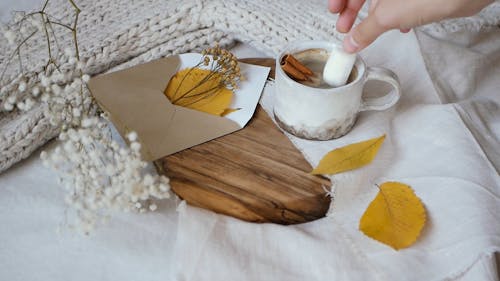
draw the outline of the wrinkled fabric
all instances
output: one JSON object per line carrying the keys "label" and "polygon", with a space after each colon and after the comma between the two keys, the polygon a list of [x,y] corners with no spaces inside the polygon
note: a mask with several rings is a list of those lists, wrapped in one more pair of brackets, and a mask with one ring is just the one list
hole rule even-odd
{"label": "wrinkled fabric", "polygon": [[[403,96],[396,108],[383,112],[367,112],[362,114],[353,130],[343,138],[327,142],[309,142],[289,136],[311,164],[316,165],[325,153],[339,146],[377,136],[385,132],[388,136],[375,161],[365,168],[332,177],[334,199],[328,218],[297,226],[256,225],[181,204],[176,212],[175,202],[164,202],[154,214],[121,214],[85,238],[67,228],[67,208],[64,204],[64,191],[59,187],[54,173],[42,167],[37,153],[0,176],[0,280],[311,280],[498,280],[493,253],[500,250],[498,157],[499,115],[498,35],[484,34],[478,37],[472,35],[441,37],[434,34],[416,32],[405,35],[393,32],[384,36],[362,54],[368,65],[388,67],[399,75],[403,88]],[[365,236],[357,230],[359,218],[378,190],[373,185],[390,180],[398,180],[411,185],[426,207],[430,219],[419,240],[412,247],[397,252]],[[269,113],[272,108],[274,90],[271,83],[266,89],[261,103]],[[246,47],[235,52],[241,57],[253,57],[263,55]]]}
{"label": "wrinkled fabric", "polygon": [[[452,279],[473,280],[480,275],[467,276],[469,269],[491,256],[500,249],[500,182],[494,163],[489,159],[496,154],[482,149],[491,144],[482,143],[463,120],[460,109],[474,115],[464,104],[474,104],[476,100],[495,100],[500,84],[493,74],[497,74],[499,63],[488,62],[487,53],[479,61],[477,52],[467,50],[468,46],[452,48],[443,47],[447,42],[418,41],[415,33],[404,35],[391,31],[362,53],[367,65],[387,67],[398,74],[403,90],[402,98],[396,107],[388,111],[362,113],[352,131],[340,139],[323,142],[308,141],[286,134],[314,167],[327,152],[342,146],[386,134],[387,138],[374,162],[366,167],[331,177],[333,200],[328,217],[308,224],[297,226],[254,225],[187,206],[181,209],[176,248],[176,279],[181,280],[270,280],[325,280],[326,275],[332,280],[441,280]],[[418,241],[412,247],[396,251],[363,235],[358,229],[359,219],[378,191],[375,185],[386,181],[401,181],[411,186],[422,200],[427,211],[428,221]],[[489,119],[482,125],[493,130],[484,132],[499,136],[499,131],[493,131],[500,119],[497,109],[498,103],[494,102],[491,111],[483,112]],[[265,90],[261,103],[268,113],[272,113],[275,90],[271,82]],[[496,53],[500,46],[494,41],[484,41]],[[366,85],[365,92],[375,91],[374,86]],[[491,271],[482,271],[484,277]],[[493,273],[496,267],[491,264]]]}

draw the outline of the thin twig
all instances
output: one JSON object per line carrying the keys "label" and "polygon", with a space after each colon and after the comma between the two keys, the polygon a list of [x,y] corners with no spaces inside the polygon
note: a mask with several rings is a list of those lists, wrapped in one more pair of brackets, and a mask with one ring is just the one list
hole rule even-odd
{"label": "thin twig", "polygon": [[24,20],[31,16],[38,14],[41,14],[45,12],[40,11],[36,11],[34,12],[33,12],[26,14],[22,20]]}
{"label": "thin twig", "polygon": [[24,73],[24,69],[23,67],[21,54],[21,50],[20,50],[17,52],[19,61],[20,72],[23,73]]}
{"label": "thin twig", "polygon": [[23,40],[17,47],[14,51],[9,58],[5,67],[0,76],[0,81],[2,80],[7,69],[15,55],[19,52],[20,48],[32,37],[36,34],[36,31],[35,31],[32,33]]}
{"label": "thin twig", "polygon": [[61,49],[56,35],[54,29],[52,25],[52,23],[48,18],[47,16],[47,22],[50,29],[56,45],[58,52],[61,52]]}
{"label": "thin twig", "polygon": [[48,21],[52,24],[55,24],[61,26],[70,30],[71,31],[73,31],[73,28],[71,26],[64,24],[60,22],[50,20]]}
{"label": "thin twig", "polygon": [[76,53],[76,57],[79,61],[80,57],[79,54],[79,50],[77,36],[77,31],[76,29],[78,21],[79,15],[81,11],[78,6],[77,6],[73,0],[69,0],[69,1],[74,8],[76,13],[75,16],[75,21],[74,19],[72,34],[73,32],[73,38],[75,45]]}
{"label": "thin twig", "polygon": [[44,12],[47,7],[48,3],[50,0],[46,0],[42,8],[41,12]]}
{"label": "thin twig", "polygon": [[[45,67],[47,68],[49,66],[53,59],[51,49],[50,37],[48,31],[47,27],[48,17],[46,22],[45,16],[42,15],[44,29],[47,43],[48,51],[49,58],[47,63]],[[48,3],[48,0],[47,1]]]}
{"label": "thin twig", "polygon": [[[70,26],[61,22],[50,20],[49,15],[45,12],[48,7],[50,0],[45,0],[42,7],[40,11],[31,12],[23,17],[20,22],[15,23],[21,25],[28,18],[37,14],[41,15],[46,39],[47,43],[47,47],[49,58],[45,67],[46,69],[50,64],[54,64],[57,69],[59,69],[59,67],[56,63],[52,55],[51,37],[48,30],[49,28],[54,38],[54,42],[60,52],[60,48],[52,23],[66,28],[72,32],[72,35],[75,46],[76,57],[79,61],[80,57],[77,36],[77,27],[79,16],[81,10],[80,9],[73,0],[67,0],[71,5],[75,11],[75,17],[71,27]],[[13,58],[17,55],[19,57],[21,72],[22,74],[24,72],[21,55],[21,49],[26,43],[30,39],[35,35],[37,31],[34,31],[21,42],[10,56],[0,76],[0,80],[2,80],[8,68],[12,62]]]}

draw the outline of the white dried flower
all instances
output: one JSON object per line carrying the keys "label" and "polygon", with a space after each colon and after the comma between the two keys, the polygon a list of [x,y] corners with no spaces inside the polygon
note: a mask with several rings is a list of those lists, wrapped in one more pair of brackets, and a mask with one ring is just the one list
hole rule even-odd
{"label": "white dried flower", "polygon": [[150,186],[154,184],[154,180],[152,176],[148,174],[146,174],[143,179],[143,184],[146,186]]}
{"label": "white dried flower", "polygon": [[7,111],[12,111],[14,109],[14,105],[11,103],[7,103],[9,102],[5,103],[4,104],[4,109]]}
{"label": "white dried flower", "polygon": [[[144,172],[147,163],[141,160],[139,150],[141,145],[137,142],[132,142],[130,149],[122,146],[110,138],[103,138],[102,125],[107,123],[104,119],[90,118],[83,118],[81,128],[72,129],[60,134],[59,139],[61,143],[50,157],[45,156],[49,165],[60,168],[66,176],[65,181],[72,197],[71,204],[75,210],[84,211],[86,215],[79,215],[79,221],[95,226],[98,221],[99,215],[103,214],[107,216],[109,211],[117,209],[125,211],[132,211],[145,212],[149,210],[156,210],[156,205],[147,203],[153,198],[165,199],[170,197],[170,188],[166,177]],[[134,140],[134,134],[128,135]]]}
{"label": "white dried flower", "polygon": [[15,14],[14,15],[13,17],[15,22],[18,23],[22,21],[25,17],[26,13],[23,11],[17,11],[13,13]]}
{"label": "white dried flower", "polygon": [[38,97],[40,94],[40,88],[36,86],[32,88],[32,93],[33,97]]}
{"label": "white dried flower", "polygon": [[12,104],[16,103],[17,97],[15,96],[10,96],[7,98],[7,102]]}
{"label": "white dried flower", "polygon": [[25,37],[29,36],[30,31],[29,30],[26,26],[22,26],[20,29],[20,33]]}
{"label": "white dried flower", "polygon": [[169,191],[170,187],[166,184],[168,183],[161,183],[159,186],[159,190],[163,192],[165,192]]}
{"label": "white dried flower", "polygon": [[44,30],[44,27],[43,20],[40,16],[40,18],[34,17],[29,17],[28,22],[40,32]]}
{"label": "white dried flower", "polygon": [[31,98],[27,98],[25,101],[25,108],[26,106],[25,110],[30,110],[35,105],[35,101],[32,99]]}
{"label": "white dried flower", "polygon": [[[156,199],[165,199],[170,197],[170,189],[168,178],[153,173],[147,168],[148,164],[142,160],[140,154],[141,146],[136,133],[130,133],[127,137],[130,142],[128,147],[112,139],[107,126],[108,113],[102,113],[103,119],[92,116],[95,104],[86,86],[91,77],[87,74],[82,74],[86,64],[76,58],[76,49],[66,48],[63,53],[52,53],[52,57],[57,63],[49,63],[43,71],[28,74],[20,73],[9,84],[9,89],[1,88],[0,93],[3,109],[12,111],[16,106],[22,110],[29,110],[39,102],[43,103],[43,113],[48,117],[50,124],[63,130],[58,137],[59,145],[50,153],[44,152],[40,154],[43,163],[59,171],[61,176],[60,181],[67,193],[64,200],[73,209],[77,219],[77,228],[87,234],[101,221],[102,216],[107,219],[112,210],[144,212],[157,210],[157,205],[151,202]],[[19,12],[14,18],[18,23],[14,29],[2,28],[2,33],[11,44],[15,44],[36,31],[44,31],[45,25],[44,16],[39,14],[27,15]],[[110,51],[106,48],[104,54]]]}
{"label": "white dried flower", "polygon": [[90,127],[95,124],[93,119],[89,118],[85,118],[84,120],[83,118],[81,125],[83,128],[87,128]]}
{"label": "white dried flower", "polygon": [[57,84],[52,84],[51,88],[55,95],[57,95],[61,94],[61,87]]}
{"label": "white dried flower", "polygon": [[136,132],[133,131],[131,132],[128,134],[127,133],[127,138],[130,142],[134,142],[136,141],[138,137]]}
{"label": "white dried flower", "polygon": [[4,32],[4,36],[7,40],[10,45],[14,45],[16,42],[16,38],[17,38],[16,34],[12,31],[11,30],[7,30]]}
{"label": "white dried flower", "polygon": [[23,102],[18,102],[16,105],[17,108],[23,111],[24,111],[26,110],[25,105],[25,103]]}
{"label": "white dried flower", "polygon": [[[137,142],[132,142],[130,145],[131,150],[134,152],[139,152],[141,148],[141,144]],[[126,155],[126,152],[125,153]]]}
{"label": "white dried flower", "polygon": [[43,75],[40,77],[41,85],[44,87],[49,87],[51,83],[50,79],[47,76]]}
{"label": "white dried flower", "polygon": [[83,62],[79,61],[78,61],[76,65],[76,69],[79,70],[83,70],[84,66]]}
{"label": "white dried flower", "polygon": [[20,83],[18,87],[18,89],[20,92],[24,92],[26,90],[27,86],[26,82],[24,81],[20,82]]}
{"label": "white dried flower", "polygon": [[[48,103],[49,99],[50,99],[50,95],[48,93],[44,93],[43,95],[42,93],[41,100],[43,102]],[[47,111],[45,115],[48,115],[46,116],[50,115],[50,110],[48,113]]]}
{"label": "white dried flower", "polygon": [[79,117],[81,116],[81,112],[79,108],[73,108],[73,116],[75,117]]}

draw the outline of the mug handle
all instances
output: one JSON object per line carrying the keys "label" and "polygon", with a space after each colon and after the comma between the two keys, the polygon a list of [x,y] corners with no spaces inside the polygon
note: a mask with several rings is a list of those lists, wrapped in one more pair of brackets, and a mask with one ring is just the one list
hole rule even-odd
{"label": "mug handle", "polygon": [[385,110],[391,107],[397,103],[400,98],[401,94],[401,87],[397,75],[393,72],[385,68],[377,67],[368,67],[367,72],[367,76],[365,80],[365,83],[371,80],[375,80],[385,82],[390,84],[394,89],[385,95],[380,97],[374,98],[363,98],[361,108],[360,106],[360,111],[376,110],[379,111]]}

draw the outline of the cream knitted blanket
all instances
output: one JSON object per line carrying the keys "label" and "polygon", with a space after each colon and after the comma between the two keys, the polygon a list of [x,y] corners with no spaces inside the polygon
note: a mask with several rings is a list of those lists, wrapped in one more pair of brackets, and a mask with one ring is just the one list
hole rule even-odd
{"label": "cream knitted blanket", "polygon": [[[199,50],[217,41],[222,45],[230,45],[236,40],[241,41],[271,56],[277,53],[281,47],[289,41],[311,39],[320,39],[331,40],[339,37],[334,28],[335,16],[329,13],[323,0],[300,1],[296,0],[259,1],[255,0],[192,0],[180,1],[140,0],[136,1],[114,0],[102,1],[96,0],[78,1],[81,11],[78,29],[81,57],[85,64],[85,72],[91,75],[102,73],[113,69],[126,67],[176,53]],[[17,162],[27,157],[35,150],[56,135],[57,129],[51,126],[43,113],[43,109],[39,105],[26,112],[0,112],[0,172],[5,170]],[[485,28],[497,28],[500,23],[500,4],[497,2],[475,17],[427,26],[423,30],[430,32],[455,32],[464,29],[478,30]],[[66,0],[52,0],[48,10],[58,18],[70,18],[73,12]],[[35,71],[41,68],[42,59],[47,57],[43,47],[26,50],[34,60],[25,68]],[[11,77],[0,82],[1,93],[15,90],[14,72],[6,74]],[[0,65],[6,63],[9,54],[6,40],[0,37]],[[43,37],[40,36],[33,39],[43,46]],[[68,38],[58,43],[62,45],[70,43]],[[0,105],[5,96],[0,94]]]}

